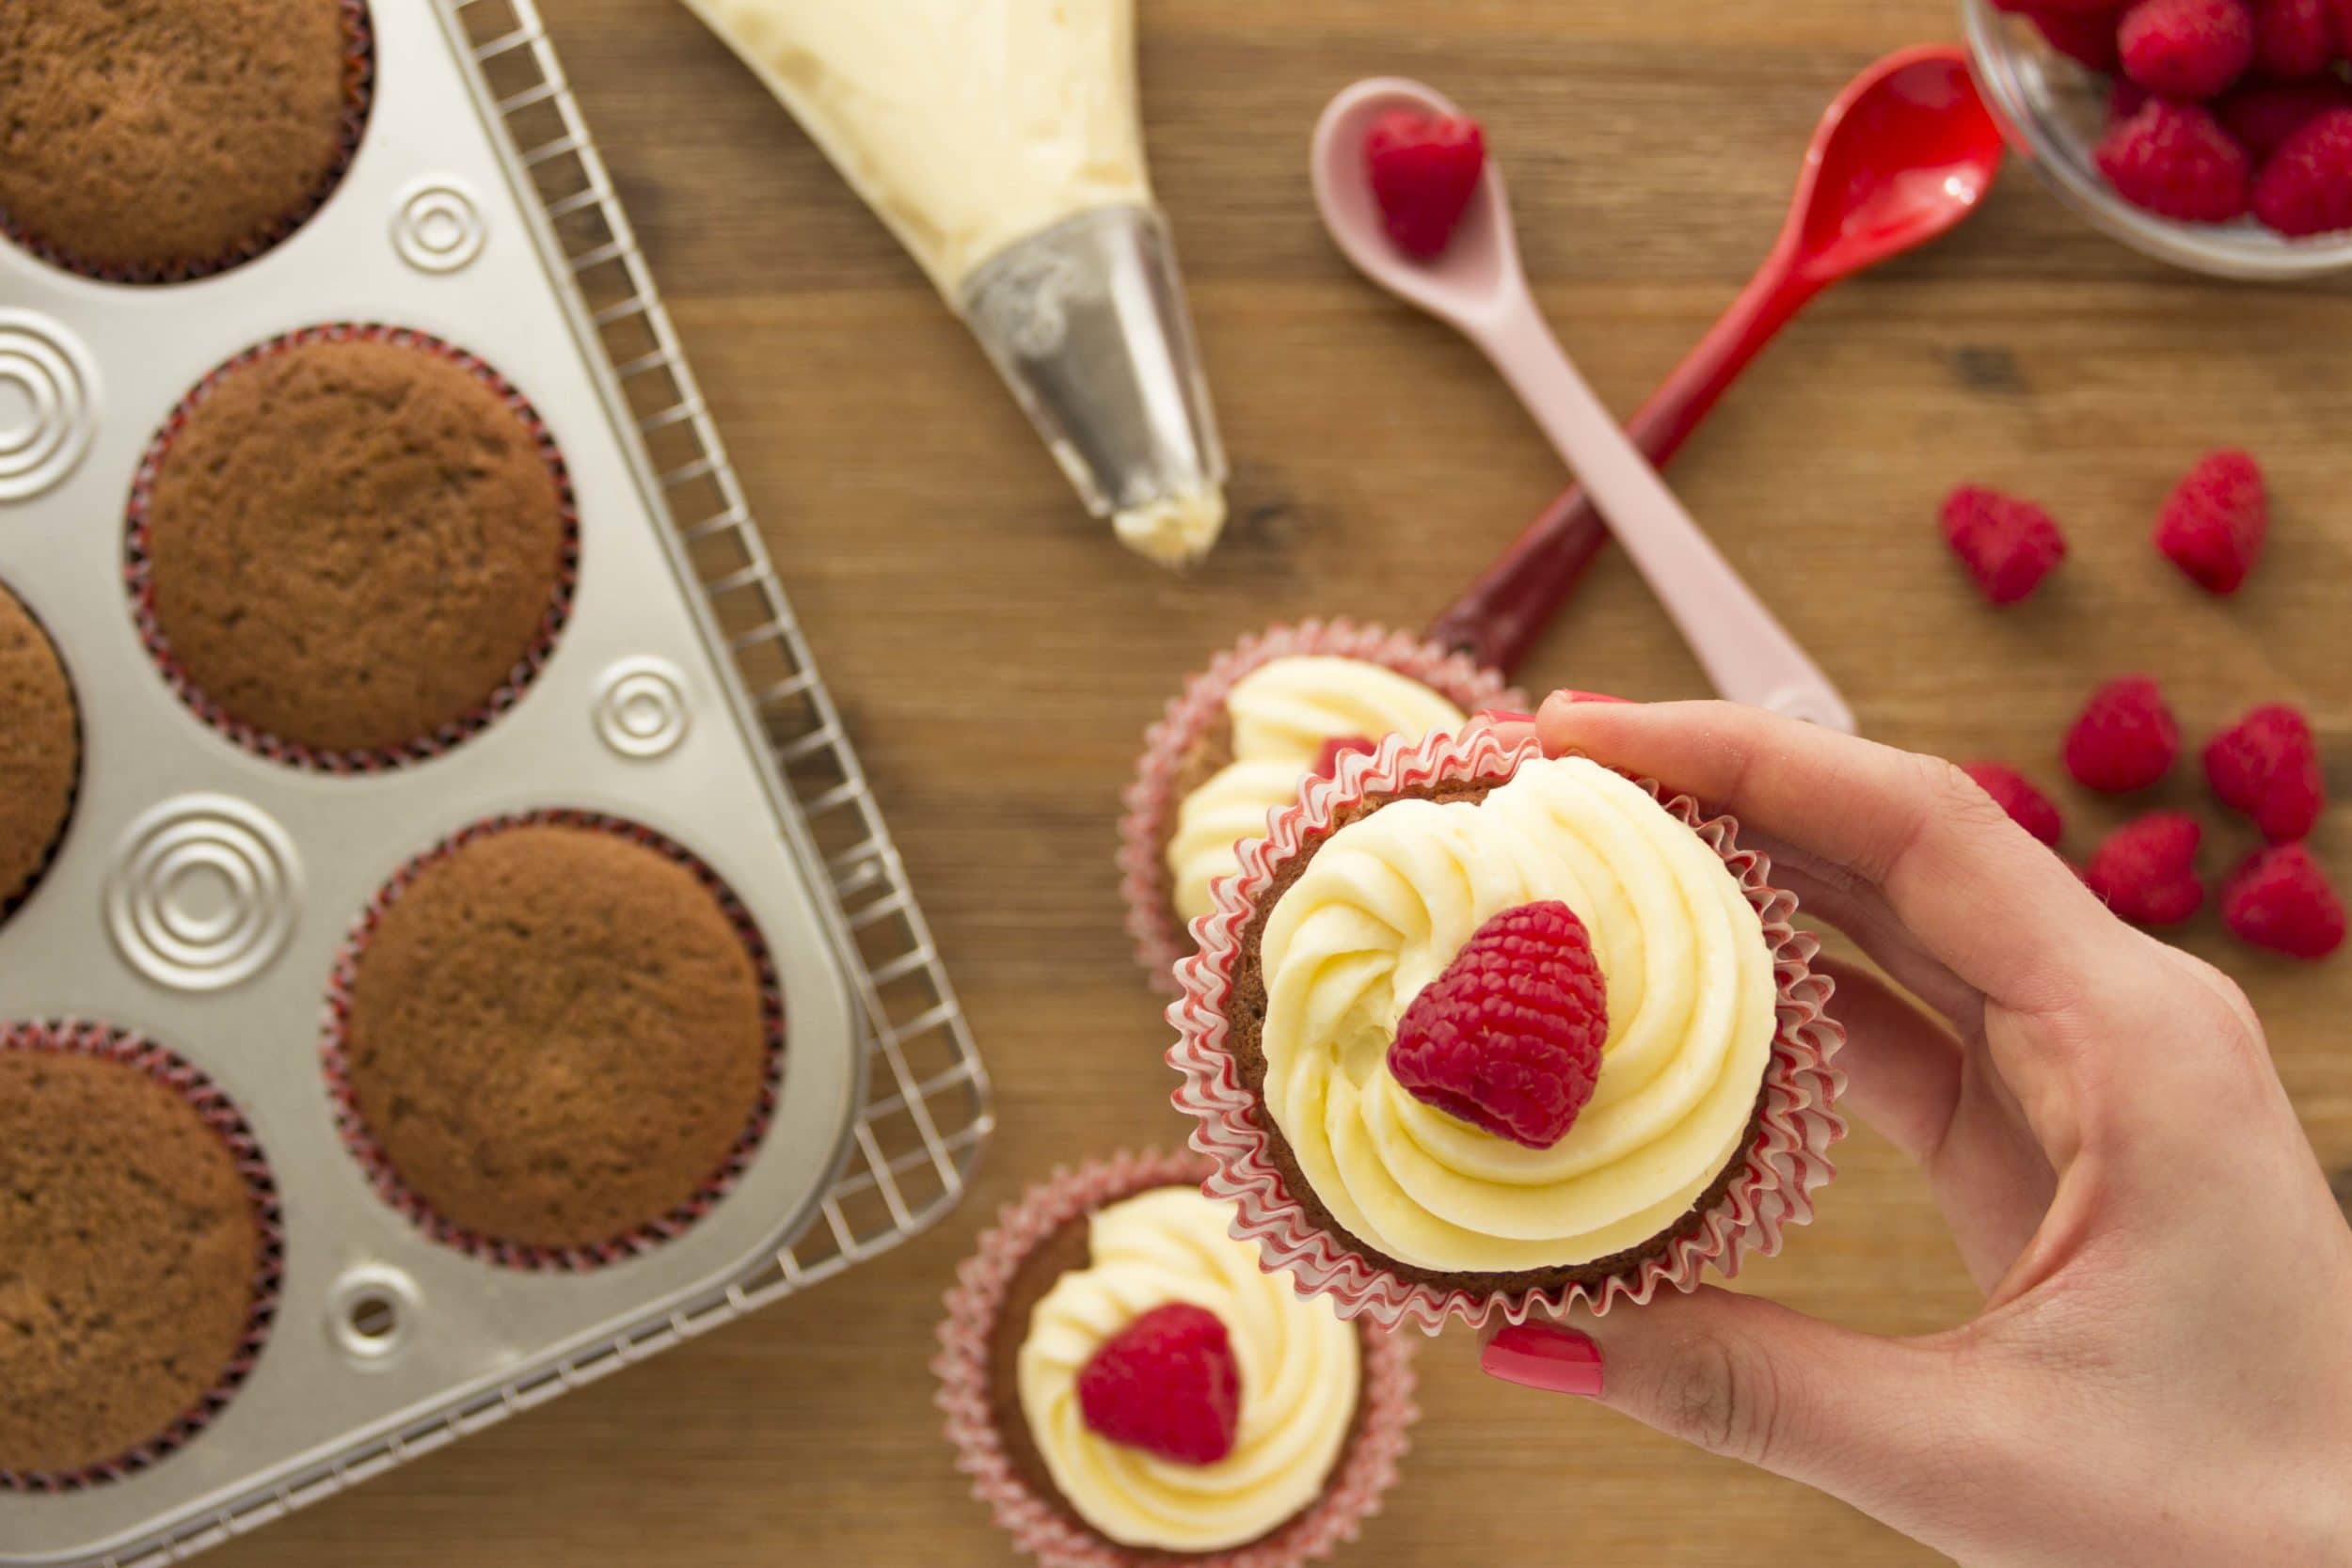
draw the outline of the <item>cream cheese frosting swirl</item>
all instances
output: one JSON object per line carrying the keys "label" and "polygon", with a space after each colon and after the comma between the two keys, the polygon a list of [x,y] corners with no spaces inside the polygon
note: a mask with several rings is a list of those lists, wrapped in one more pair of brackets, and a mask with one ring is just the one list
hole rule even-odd
{"label": "cream cheese frosting swirl", "polygon": [[1424,684],[1370,661],[1339,656],[1307,655],[1273,659],[1236,681],[1227,698],[1233,760],[1184,799],[1166,852],[1175,911],[1186,923],[1211,911],[1210,883],[1236,868],[1235,845],[1263,833],[1271,810],[1293,803],[1326,740],[1356,736],[1377,740],[1395,733],[1416,739],[1429,733],[1459,729],[1467,716]]}
{"label": "cream cheese frosting swirl", "polygon": [[[1168,1186],[1107,1206],[1089,1218],[1091,1264],[1065,1275],[1037,1305],[1017,1358],[1018,1393],[1029,1432],[1059,1492],[1088,1524],[1120,1544],[1178,1552],[1209,1552],[1245,1544],[1266,1534],[1315,1501],[1346,1443],[1359,1398],[1361,1346],[1357,1332],[1322,1303],[1295,1296],[1285,1276],[1263,1273],[1254,1249],[1230,1237],[1231,1210],[1189,1188]],[[1231,1455],[1207,1466],[1177,1463],[1102,1437],[1085,1425],[1076,1388],[1078,1375],[1099,1348],[1146,1311],[1171,1303],[1186,1303],[1213,1312],[1228,1329],[1240,1377],[1239,1431]]]}
{"label": "cream cheese frosting swirl", "polygon": [[[1269,914],[1260,952],[1269,997],[1263,1036],[1265,1103],[1318,1197],[1348,1232],[1399,1262],[1442,1273],[1502,1273],[1575,1266],[1641,1244],[1675,1224],[1737,1154],[1756,1103],[1776,1030],[1774,973],[1759,919],[1722,858],[1638,785],[1585,759],[1532,760],[1478,801],[1397,800],[1334,832]],[[1387,1054],[1403,1011],[1489,917],[1520,904],[1555,899],[1569,905],[1589,930],[1608,990],[1609,1030],[1594,1096],[1567,1134],[1550,1149],[1531,1149],[1463,1123],[1411,1097],[1388,1071]]]}

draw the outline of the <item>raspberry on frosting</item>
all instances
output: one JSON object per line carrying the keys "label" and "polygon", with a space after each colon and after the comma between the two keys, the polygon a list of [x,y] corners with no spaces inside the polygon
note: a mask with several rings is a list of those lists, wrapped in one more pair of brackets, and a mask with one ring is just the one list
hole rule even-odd
{"label": "raspberry on frosting", "polygon": [[2207,743],[2202,758],[2208,781],[2217,800],[2249,816],[2269,842],[2280,843],[2301,839],[2311,832],[2325,804],[2325,788],[2317,748],[2309,721],[2296,708],[2274,703],[2256,707]]}
{"label": "raspberry on frosting", "polygon": [[1583,924],[1565,903],[1546,899],[1506,910],[1481,925],[1446,970],[1417,995],[1401,1019],[1388,1058],[1391,1076],[1415,1098],[1449,1115],[1530,1148],[1552,1148],[1565,1136],[1593,1093],[1608,1032],[1605,983]]}
{"label": "raspberry on frosting", "polygon": [[1213,1465],[1232,1454],[1239,1429],[1240,1374],[1227,1325],[1213,1312],[1189,1303],[1170,1303],[1146,1311],[1100,1346],[1079,1372],[1075,1388],[1087,1428],[1105,1438],[1181,1464]]}
{"label": "raspberry on frosting", "polygon": [[2181,748],[2178,724],[2153,678],[2137,673],[2111,680],[2095,690],[2066,737],[2063,755],[2068,771],[2085,786],[2106,792],[2129,792],[2156,784],[2169,769]]}
{"label": "raspberry on frosting", "polygon": [[2312,959],[2327,957],[2342,945],[2347,929],[2344,906],[2306,846],[2296,843],[2259,851],[2227,878],[2221,895],[2221,914],[2228,928],[2245,941],[2292,957]]}
{"label": "raspberry on frosting", "polygon": [[2201,840],[2201,828],[2194,818],[2180,813],[2155,813],[2124,825],[2100,846],[2083,873],[2085,883],[2121,917],[2146,926],[2172,926],[2192,917],[2204,903],[2206,890],[2196,870],[2196,855]]}

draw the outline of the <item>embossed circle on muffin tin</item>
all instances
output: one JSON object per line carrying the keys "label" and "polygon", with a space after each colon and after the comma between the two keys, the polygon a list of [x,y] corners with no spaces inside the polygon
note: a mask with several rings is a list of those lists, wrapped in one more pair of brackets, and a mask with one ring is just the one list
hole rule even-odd
{"label": "embossed circle on muffin tin", "polygon": [[[520,702],[550,657],[570,616],[580,566],[581,544],[578,502],[561,450],[533,404],[494,368],[478,356],[427,333],[373,323],[337,323],[306,328],[259,343],[211,371],[181,400],[151,440],[133,479],[124,533],[124,578],[141,642],[179,700],[203,722],[240,747],[265,759],[311,771],[343,775],[381,772],[442,756],[485,730]],[[268,356],[315,341],[378,341],[432,354],[462,366],[496,392],[532,434],[557,486],[563,544],[556,587],[533,642],[496,692],[471,712],[400,747],[334,752],[292,741],[237,718],[201,689],[180,665],[157,619],[148,540],[152,492],[177,437],[197,406],[226,378]]]}
{"label": "embossed circle on muffin tin", "polygon": [[72,472],[87,450],[95,427],[98,377],[88,352],[67,328],[36,311],[0,309],[0,501],[24,500],[46,492]]}
{"label": "embossed circle on muffin tin", "polygon": [[200,793],[163,802],[134,820],[117,845],[105,896],[105,926],[118,950],[130,965],[158,983],[189,992],[226,989],[260,972],[282,952],[295,924],[300,895],[299,860],[291,838],[265,812],[236,798]]}
{"label": "embossed circle on muffin tin", "polygon": [[[485,1262],[522,1271],[582,1273],[642,1256],[686,1233],[738,1184],[764,1142],[778,1107],[787,1053],[785,998],[773,958],[758,923],[723,878],[697,855],[655,830],[625,818],[571,808],[548,808],[481,819],[452,834],[400,867],[361,911],[330,970],[320,1058],[342,1140],[378,1196],[437,1243]],[[758,1103],[721,1167],[693,1197],[662,1217],[612,1242],[567,1247],[533,1246],[476,1233],[444,1216],[404,1182],[368,1127],[351,1083],[345,1057],[355,986],[369,943],[391,905],[425,872],[481,839],[518,828],[551,825],[594,830],[638,844],[686,868],[719,905],[753,960],[760,992],[768,1064]]]}
{"label": "embossed circle on muffin tin", "polygon": [[647,760],[666,754],[682,742],[691,723],[683,673],[667,660],[646,655],[619,661],[605,672],[593,716],[597,734],[615,752],[633,759]]}
{"label": "embossed circle on muffin tin", "polygon": [[399,195],[390,227],[394,247],[403,260],[421,272],[439,274],[461,271],[480,256],[487,239],[487,227],[472,187],[454,175],[431,175],[411,182]]}

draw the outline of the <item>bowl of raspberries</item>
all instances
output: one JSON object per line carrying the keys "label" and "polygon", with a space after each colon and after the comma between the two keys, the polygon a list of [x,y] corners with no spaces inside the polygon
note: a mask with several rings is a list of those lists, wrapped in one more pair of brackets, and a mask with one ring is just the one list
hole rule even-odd
{"label": "bowl of raspberries", "polygon": [[1979,83],[2016,147],[2060,198],[2105,231],[2149,255],[2210,275],[2254,279],[2306,278],[2352,266],[2352,0],[1963,0]]}

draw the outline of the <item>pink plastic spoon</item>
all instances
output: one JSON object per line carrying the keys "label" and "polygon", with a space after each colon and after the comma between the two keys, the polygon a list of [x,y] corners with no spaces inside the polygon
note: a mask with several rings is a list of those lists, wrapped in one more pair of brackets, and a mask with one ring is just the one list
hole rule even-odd
{"label": "pink plastic spoon", "polygon": [[[1628,431],[1654,464],[1666,464],[1762,348],[1816,295],[1837,282],[1942,236],[1977,210],[1998,172],[2004,153],[2003,134],[1974,86],[1966,53],[1954,45],[1924,45],[1895,53],[1868,66],[1831,103],[1815,131],[1787,222],[1755,277],[1704,339],[1628,422]],[[1606,523],[1581,487],[1571,486],[1556,499],[1430,628],[1430,641],[1507,673],[1515,672],[1608,539]]]}
{"label": "pink plastic spoon", "polygon": [[1583,484],[1692,649],[1716,689],[1726,698],[1851,732],[1855,719],[1833,685],[1731,568],[1587,386],[1550,331],[1532,297],[1518,256],[1504,182],[1493,160],[1448,250],[1432,263],[1411,261],[1390,245],[1366,178],[1363,141],[1373,119],[1394,107],[1451,115],[1455,108],[1430,88],[1403,79],[1375,79],[1347,88],[1325,110],[1314,138],[1311,175],[1325,226],[1344,254],[1371,279],[1455,327],[1486,354]]}

